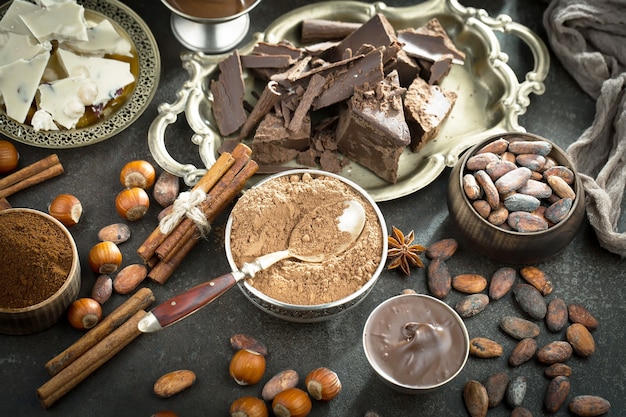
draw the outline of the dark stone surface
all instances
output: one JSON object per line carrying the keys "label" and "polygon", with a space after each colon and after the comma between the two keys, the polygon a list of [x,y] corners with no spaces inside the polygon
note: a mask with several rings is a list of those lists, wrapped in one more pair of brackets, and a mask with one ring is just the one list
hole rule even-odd
{"label": "dark stone surface", "polygon": [[[380,381],[367,364],[361,344],[362,329],[369,312],[382,301],[408,287],[426,293],[425,270],[417,270],[409,278],[386,270],[368,298],[348,313],[325,323],[303,325],[284,322],[258,311],[239,291],[234,289],[192,317],[161,332],[139,338],[45,412],[38,402],[34,391],[49,378],[43,364],[82,336],[64,321],[45,331],[31,336],[0,336],[0,401],[3,416],[149,416],[158,410],[171,409],[181,416],[227,415],[229,404],[240,395],[260,395],[262,386],[240,387],[228,376],[228,365],[232,352],[228,339],[235,333],[249,333],[263,340],[270,349],[266,378],[285,368],[294,368],[303,376],[318,365],[333,368],[343,381],[343,393],[330,403],[315,403],[310,416],[361,416],[372,409],[382,416],[467,416],[461,393],[464,382],[473,379],[483,381],[494,372],[506,371],[513,378],[522,374],[528,378],[528,391],[522,404],[536,416],[549,415],[541,406],[549,380],[543,376],[543,367],[533,360],[514,369],[507,365],[508,355],[517,342],[497,329],[501,316],[523,314],[510,295],[489,305],[483,313],[466,320],[471,337],[482,336],[500,340],[506,351],[500,359],[470,359],[458,379],[441,391],[422,396],[408,396],[394,392]],[[87,255],[101,227],[120,220],[114,209],[115,195],[122,189],[118,179],[120,167],[132,159],[152,159],[146,143],[147,130],[162,102],[172,103],[188,72],[181,68],[179,56],[183,49],[170,32],[169,12],[158,1],[130,0],[126,2],[143,17],[154,33],[162,55],[162,71],[159,89],[150,107],[134,125],[115,137],[89,147],[57,151],[67,173],[33,189],[16,194],[9,199],[14,207],[29,207],[45,211],[54,195],[70,191],[84,203],[84,217],[71,231],[77,242],[83,270],[82,296],[90,293],[95,277],[88,268]],[[600,326],[593,334],[597,345],[596,354],[586,359],[575,357],[568,361],[573,370],[570,395],[597,394],[612,402],[611,416],[625,416],[624,334],[626,262],[600,247],[591,227],[586,220],[573,242],[560,255],[539,265],[550,277],[555,289],[553,295],[586,306],[599,320]],[[566,148],[592,123],[595,103],[584,93],[553,56],[544,95],[531,95],[531,105],[519,121],[528,131],[549,138]],[[426,245],[442,238],[455,236],[446,207],[447,169],[434,183],[412,195],[379,204],[390,228],[392,224],[404,231],[415,230],[417,242]],[[149,283],[159,302],[193,285],[229,270],[222,243],[227,211],[215,223],[209,239],[198,246],[164,287]],[[535,0],[488,1],[472,0],[464,4],[485,9],[493,16],[506,14],[545,37],[541,21],[546,2]],[[156,398],[151,387],[159,376],[177,369],[192,369],[198,376],[195,385],[183,393],[167,400]],[[489,276],[503,265],[481,256],[463,244],[448,264],[452,273],[477,273]],[[278,16],[311,1],[299,0],[265,0],[252,14],[251,32],[261,30]],[[134,251],[155,226],[158,209],[154,204],[147,218],[131,225],[133,238],[121,246],[127,263],[139,261]],[[502,42],[518,75],[528,70],[533,58],[522,43],[505,35]],[[189,132],[181,118],[181,133],[172,138],[172,153],[194,159]],[[24,162],[36,160],[53,152],[17,143]],[[542,332],[537,338],[539,346],[564,337],[564,332],[552,335],[541,322]],[[503,404],[489,412],[489,416],[508,416],[512,410]],[[125,296],[116,295],[105,306],[105,314],[124,301]],[[463,295],[453,292],[447,300],[453,306]],[[391,6],[410,5],[413,1],[389,0]],[[618,230],[626,229],[623,215]],[[564,409],[553,415],[568,416]]]}

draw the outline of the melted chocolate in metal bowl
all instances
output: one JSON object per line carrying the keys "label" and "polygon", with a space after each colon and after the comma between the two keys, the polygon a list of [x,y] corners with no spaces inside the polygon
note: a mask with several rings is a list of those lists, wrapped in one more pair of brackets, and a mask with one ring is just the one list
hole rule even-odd
{"label": "melted chocolate in metal bowl", "polygon": [[364,333],[364,347],[371,364],[382,377],[392,384],[413,389],[427,389],[435,387],[447,381],[456,375],[464,365],[468,354],[467,332],[460,318],[447,305],[429,296],[417,295],[402,295],[387,300],[373,311],[365,326]]}
{"label": "melted chocolate in metal bowl", "polygon": [[199,18],[206,18],[210,19],[215,18],[222,18],[235,15],[244,11],[252,5],[256,0],[167,0],[174,8],[187,15]]}

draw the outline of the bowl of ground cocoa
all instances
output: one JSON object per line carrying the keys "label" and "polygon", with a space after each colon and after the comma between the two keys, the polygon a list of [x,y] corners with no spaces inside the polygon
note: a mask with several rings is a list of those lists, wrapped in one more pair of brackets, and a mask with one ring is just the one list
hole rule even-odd
{"label": "bowl of ground cocoa", "polygon": [[581,181],[573,164],[564,151],[548,139],[529,133],[509,132],[487,138],[467,151],[451,171],[448,184],[447,200],[450,217],[465,242],[492,259],[514,264],[535,264],[557,255],[572,241],[583,220],[585,211],[585,196]]}
{"label": "bowl of ground cocoa", "polygon": [[77,298],[81,284],[79,259],[75,242],[65,226],[48,214],[33,209],[23,208],[12,208],[0,211],[0,298],[0,333],[18,335],[31,334],[48,328],[57,322],[64,313],[71,302]]}
{"label": "bowl of ground cocoa", "polygon": [[[330,319],[352,308],[365,298],[374,286],[386,263],[387,243],[386,225],[382,213],[372,198],[358,185],[338,175],[311,169],[296,169],[283,172],[267,178],[246,191],[234,206],[226,225],[225,244],[228,260],[232,269],[237,271],[242,265],[268,253],[287,249],[290,236],[299,220],[313,210],[317,210],[323,215],[325,208],[349,199],[359,202],[365,210],[365,224],[362,232],[349,248],[340,253],[327,256],[320,262],[306,262],[291,258],[283,260],[238,283],[240,289],[251,302],[265,312],[277,317],[294,322],[316,322]],[[336,225],[326,226],[320,221],[318,233],[331,235],[336,232]]]}
{"label": "bowl of ground cocoa", "polygon": [[463,370],[469,355],[469,335],[464,322],[454,309],[444,302],[434,297],[423,294],[401,294],[385,300],[371,312],[364,326],[362,342],[366,358],[372,368],[385,384],[399,392],[409,394],[425,394],[439,389],[454,379]]}

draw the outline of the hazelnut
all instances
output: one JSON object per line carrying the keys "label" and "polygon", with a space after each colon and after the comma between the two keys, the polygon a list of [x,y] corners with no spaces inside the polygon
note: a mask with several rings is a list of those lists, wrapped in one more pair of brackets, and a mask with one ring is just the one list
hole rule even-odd
{"label": "hazelnut", "polygon": [[124,187],[129,188],[140,187],[138,188],[146,189],[150,187],[155,183],[156,173],[155,169],[152,164],[144,160],[135,160],[127,163],[120,171],[120,181]]}
{"label": "hazelnut", "polygon": [[127,220],[131,221],[135,221],[140,219],[144,216],[148,209],[150,204],[149,196],[143,188],[137,187],[126,188],[117,195],[115,202],[118,214]]}
{"label": "hazelnut", "polygon": [[277,394],[272,402],[272,410],[277,417],[306,417],[310,412],[312,408],[312,403],[307,393],[299,388],[289,388]]}
{"label": "hazelnut", "polygon": [[338,395],[342,388],[341,382],[335,372],[325,367],[321,367],[311,371],[305,378],[305,385],[308,392],[311,396],[317,400],[324,401],[329,401]]}
{"label": "hazelnut", "polygon": [[72,303],[69,307],[67,313],[68,320],[71,326],[79,330],[86,330],[92,328],[99,322],[102,317],[102,309],[99,303],[95,300],[91,298],[79,298]]}
{"label": "hazelnut", "polygon": [[60,194],[52,200],[48,207],[49,214],[66,226],[71,226],[78,223],[83,211],[81,203],[78,198],[70,194]]}
{"label": "hazelnut", "polygon": [[257,352],[245,349],[241,349],[234,354],[229,365],[229,372],[231,377],[240,385],[250,385],[258,383],[263,377],[266,367],[265,357]]}
{"label": "hazelnut", "polygon": [[101,274],[109,274],[116,271],[122,263],[122,254],[118,247],[115,243],[108,241],[100,242],[93,246],[90,251],[88,257],[90,268],[95,272]]}
{"label": "hazelnut", "polygon": [[266,405],[264,401],[259,398],[251,396],[245,396],[237,399],[232,403],[230,409],[230,413],[231,417],[268,417],[269,413]]}
{"label": "hazelnut", "polygon": [[18,165],[19,159],[19,154],[15,147],[11,142],[4,140],[0,140],[0,173],[7,173],[12,171],[16,169]]}

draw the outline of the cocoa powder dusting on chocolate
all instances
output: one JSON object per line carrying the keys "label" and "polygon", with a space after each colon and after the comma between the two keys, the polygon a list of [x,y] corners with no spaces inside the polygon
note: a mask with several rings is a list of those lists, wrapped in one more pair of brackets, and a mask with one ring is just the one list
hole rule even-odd
{"label": "cocoa powder dusting on chocolate", "polygon": [[11,212],[0,215],[0,289],[0,308],[9,308],[14,309],[27,307],[43,301],[55,293],[63,284],[68,276],[72,263],[72,251],[70,242],[60,229],[51,222],[32,213]]}
{"label": "cocoa powder dusting on chocolate", "polygon": [[[284,260],[248,279],[248,283],[268,296],[285,303],[300,305],[314,305],[332,302],[348,296],[364,285],[372,276],[381,261],[383,240],[381,227],[374,209],[359,193],[337,179],[327,176],[313,177],[307,174],[276,178],[246,192],[232,210],[231,251],[237,266],[268,253],[287,249],[292,231],[303,216],[309,216],[314,210],[323,211],[323,207],[334,208],[347,199],[355,199],[362,204],[366,212],[366,222],[363,232],[351,248],[342,253],[328,256],[322,263],[308,263],[293,259]],[[327,222],[320,220],[316,225],[317,229],[315,234],[319,236],[333,234],[341,241],[336,222]],[[335,218],[337,213],[330,212],[330,218]],[[322,253],[332,252],[332,248],[327,248]],[[309,247],[307,253],[315,251]]]}

